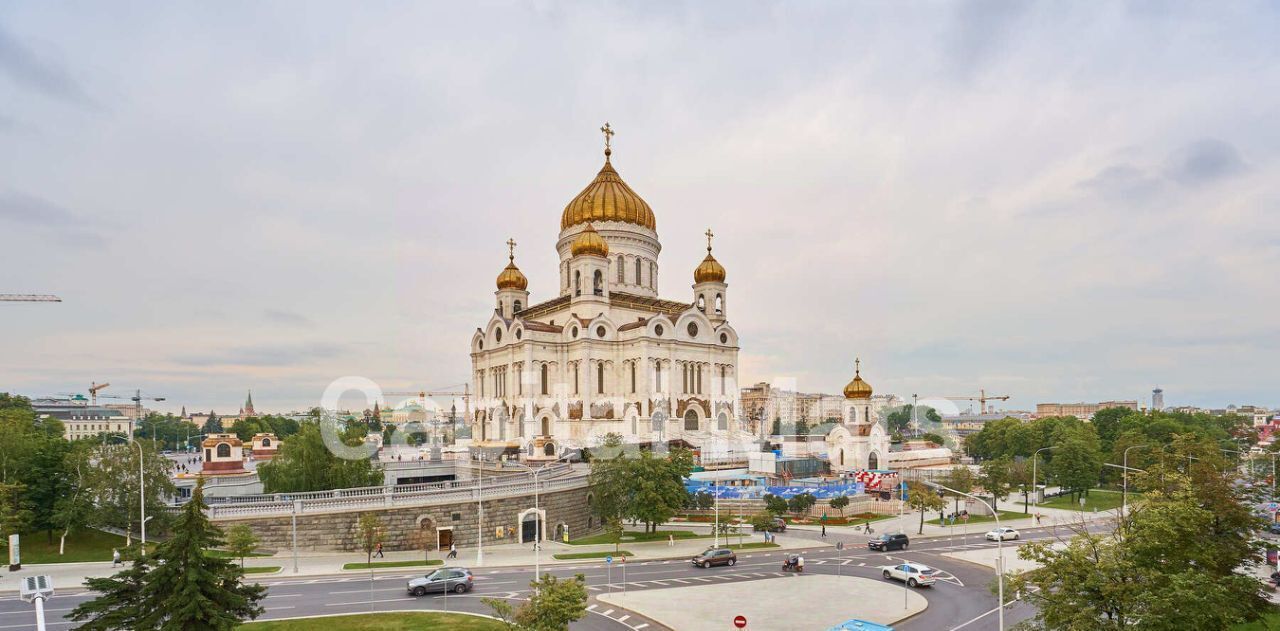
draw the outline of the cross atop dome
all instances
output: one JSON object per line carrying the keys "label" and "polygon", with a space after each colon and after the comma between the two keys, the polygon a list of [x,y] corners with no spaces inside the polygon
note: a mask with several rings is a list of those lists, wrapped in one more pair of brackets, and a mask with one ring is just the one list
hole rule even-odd
{"label": "cross atop dome", "polygon": [[709,227],[705,233],[704,233],[707,238],[707,248],[709,254],[712,249],[712,240],[714,236],[712,231]]}
{"label": "cross atop dome", "polygon": [[607,159],[611,154],[611,138],[615,133],[607,121],[600,129],[605,138],[606,147],[605,153]]}
{"label": "cross atop dome", "polygon": [[512,263],[514,260],[514,249],[517,244],[512,238],[509,238],[506,243],[509,247],[509,259]]}

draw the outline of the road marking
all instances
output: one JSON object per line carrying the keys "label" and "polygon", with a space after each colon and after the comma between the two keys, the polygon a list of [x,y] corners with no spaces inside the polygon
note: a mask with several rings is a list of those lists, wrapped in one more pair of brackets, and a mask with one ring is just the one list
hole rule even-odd
{"label": "road marking", "polygon": [[587,589],[594,591],[602,591],[602,588],[592,585],[588,586],[587,585]]}
{"label": "road marking", "polygon": [[853,559],[845,559],[847,560],[843,560],[840,564],[842,566],[848,565],[852,560]]}
{"label": "road marking", "polygon": [[864,562],[859,562],[858,565],[859,567],[863,567],[867,564]]}
{"label": "road marking", "polygon": [[614,609],[609,609],[601,613],[601,615],[608,616],[609,616],[609,614],[613,613]]}
{"label": "road marking", "polygon": [[663,580],[652,580],[648,582],[657,584],[665,587],[668,583]]}
{"label": "road marking", "polygon": [[711,579],[703,577],[693,577],[692,580],[694,580],[704,582],[711,582]]}
{"label": "road marking", "polygon": [[624,615],[617,619],[617,621],[621,623],[628,619],[629,619],[630,615]]}
{"label": "road marking", "polygon": [[669,579],[682,584],[688,584],[689,582],[688,580],[684,579],[676,578],[672,578],[674,579]]}
{"label": "road marking", "polygon": [[589,611],[594,611],[597,607],[596,603],[591,605],[587,607],[588,612]]}
{"label": "road marking", "polygon": [[411,597],[404,597],[406,598],[383,599],[377,600],[361,601],[338,603],[326,603],[325,606],[345,606],[393,602],[415,601],[415,599]]}
{"label": "road marking", "polygon": [[647,623],[643,623],[633,627],[633,630],[638,631],[649,626]]}

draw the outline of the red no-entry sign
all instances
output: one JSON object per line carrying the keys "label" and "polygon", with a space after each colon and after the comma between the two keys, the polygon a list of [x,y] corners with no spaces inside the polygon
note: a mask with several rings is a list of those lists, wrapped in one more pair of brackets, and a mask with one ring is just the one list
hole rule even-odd
{"label": "red no-entry sign", "polygon": [[735,627],[741,629],[747,627],[747,621],[746,616],[738,615],[733,620]]}

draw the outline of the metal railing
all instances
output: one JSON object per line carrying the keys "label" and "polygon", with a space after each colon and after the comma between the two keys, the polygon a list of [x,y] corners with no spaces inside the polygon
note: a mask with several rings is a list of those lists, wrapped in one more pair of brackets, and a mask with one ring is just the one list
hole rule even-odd
{"label": "metal railing", "polygon": [[[392,486],[369,487],[319,492],[289,494],[285,493],[237,498],[210,504],[208,514],[211,519],[354,511],[443,504],[514,497],[533,494],[535,485],[530,476],[520,475],[518,480],[511,481],[514,476],[504,476],[495,481],[484,483],[482,497],[479,485],[472,480]],[[551,492],[585,487],[588,483],[588,474],[584,471],[574,473],[570,465],[547,467],[552,477],[538,479],[538,493]]]}

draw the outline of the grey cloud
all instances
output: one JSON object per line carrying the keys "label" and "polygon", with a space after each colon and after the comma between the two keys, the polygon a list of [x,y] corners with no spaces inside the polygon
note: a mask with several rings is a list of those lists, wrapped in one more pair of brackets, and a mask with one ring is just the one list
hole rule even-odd
{"label": "grey cloud", "polygon": [[269,321],[281,324],[301,326],[309,326],[314,324],[313,320],[301,314],[292,311],[272,309],[268,309],[263,312],[263,316]]}
{"label": "grey cloud", "polygon": [[8,76],[14,83],[55,99],[81,105],[92,105],[93,101],[82,88],[63,67],[48,59],[44,59],[18,41],[15,36],[0,27],[0,72]]}
{"label": "grey cloud", "polygon": [[100,247],[105,245],[106,239],[98,233],[93,223],[64,208],[46,200],[14,191],[0,193],[0,223],[6,222],[25,225],[39,230],[42,234],[65,244],[88,247]]}
{"label": "grey cloud", "polygon": [[1127,164],[1119,164],[1106,167],[1090,178],[1077,183],[1079,187],[1096,193],[1109,199],[1125,201],[1142,201],[1159,192],[1162,186],[1161,181],[1149,175],[1140,168]]}
{"label": "grey cloud", "polygon": [[350,350],[343,345],[323,342],[316,343],[261,345],[233,348],[200,355],[185,355],[172,358],[176,363],[195,366],[236,366],[281,367],[301,365],[312,361],[329,359],[342,355]]}
{"label": "grey cloud", "polygon": [[1218,139],[1209,138],[1196,141],[1177,151],[1170,157],[1167,169],[1168,176],[1179,183],[1187,185],[1198,185],[1233,176],[1246,170],[1247,166],[1236,147],[1229,143]]}

